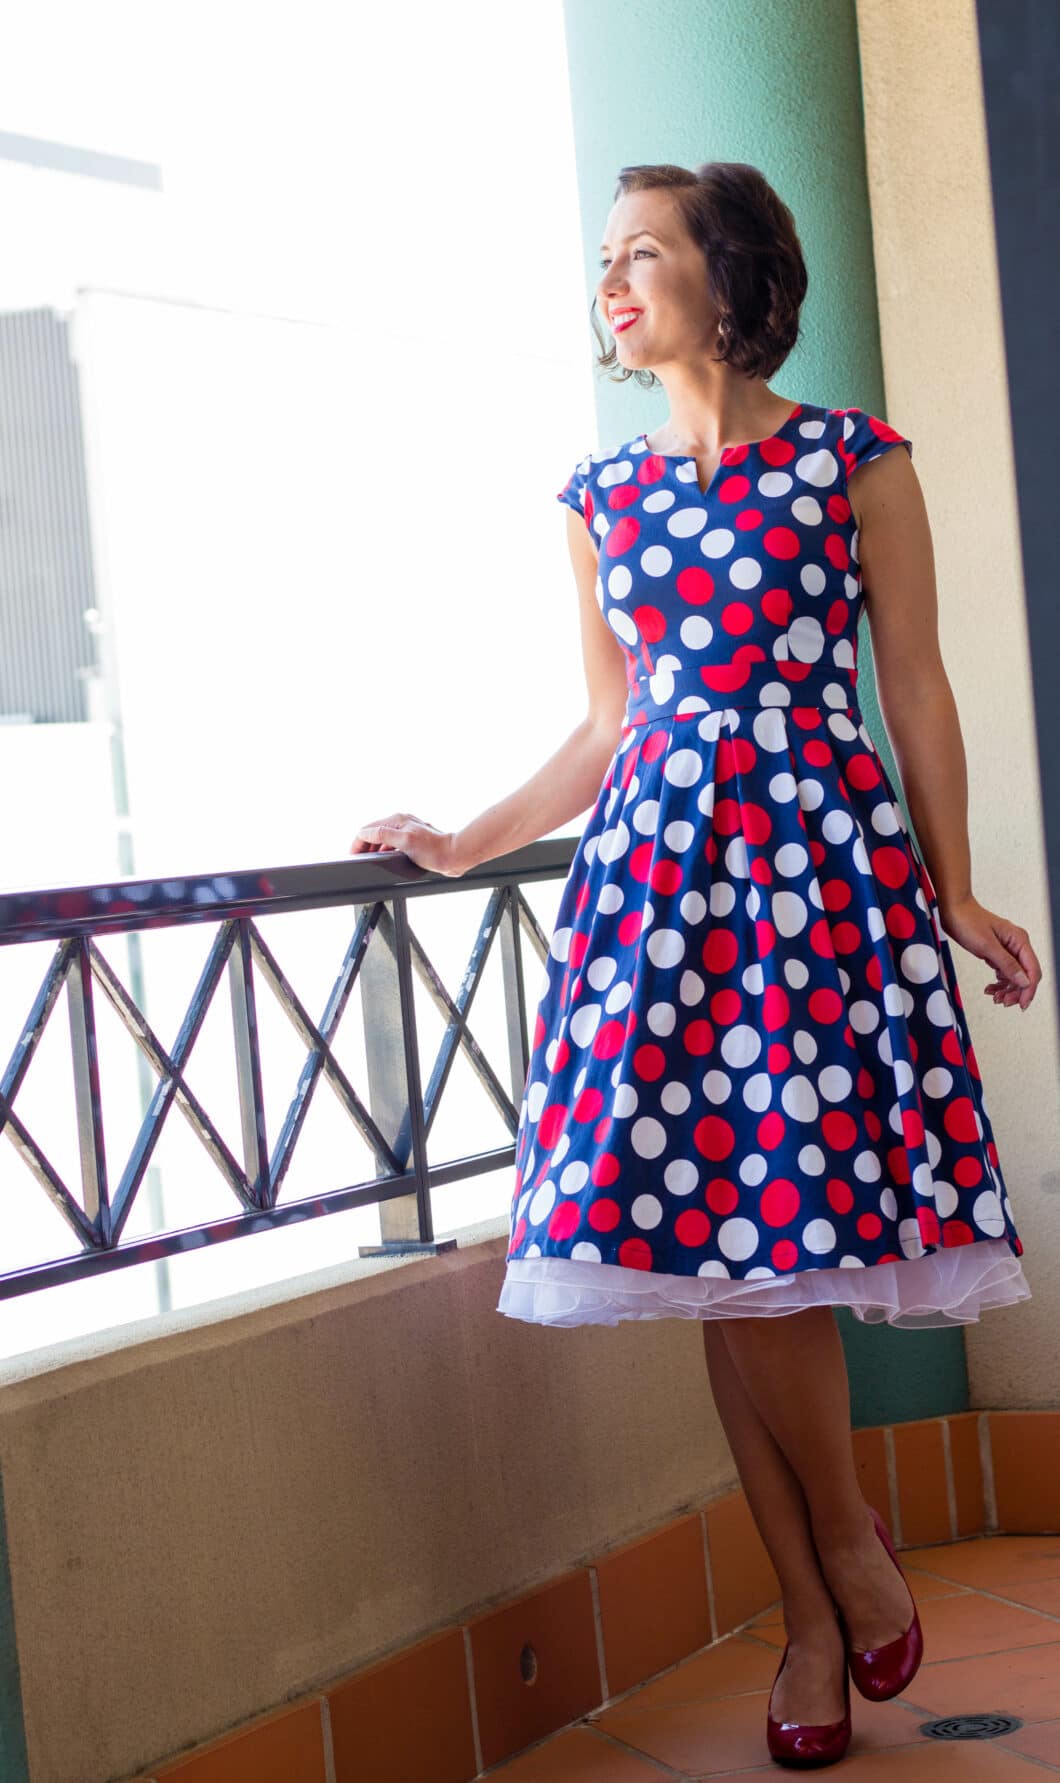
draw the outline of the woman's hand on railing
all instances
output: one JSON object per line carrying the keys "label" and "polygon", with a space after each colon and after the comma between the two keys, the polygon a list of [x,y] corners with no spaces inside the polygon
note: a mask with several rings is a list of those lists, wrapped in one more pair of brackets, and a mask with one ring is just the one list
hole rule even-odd
{"label": "woman's hand on railing", "polygon": [[953,906],[940,909],[940,920],[947,935],[992,967],[995,973],[995,982],[984,986],[984,994],[992,996],[997,1005],[1009,1006],[1016,1002],[1025,1010],[1034,996],[1042,976],[1042,969],[1025,929],[985,907],[975,897],[966,897]]}
{"label": "woman's hand on railing", "polygon": [[458,876],[465,871],[468,863],[458,858],[455,833],[442,831],[408,813],[391,813],[387,818],[366,824],[359,828],[349,850],[349,854],[401,852],[423,869],[447,876]]}

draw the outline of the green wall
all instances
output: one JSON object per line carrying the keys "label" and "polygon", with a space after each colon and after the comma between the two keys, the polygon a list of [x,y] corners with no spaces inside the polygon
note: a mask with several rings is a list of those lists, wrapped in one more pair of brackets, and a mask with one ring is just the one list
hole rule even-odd
{"label": "green wall", "polygon": [[[798,345],[770,384],[782,395],[830,407],[859,406],[886,419],[884,400],[854,0],[566,0],[566,23],[579,194],[585,254],[586,315],[599,276],[598,247],[622,165],[673,162],[690,168],[709,160],[747,161],[759,167],[793,211],[810,276]],[[962,1330],[900,1331],[885,1325],[867,1327],[840,1310],[856,1425],[887,1422],[968,1409],[968,1386]],[[665,392],[614,382],[594,369],[600,447],[658,425],[667,415]],[[866,618],[859,634],[859,696],[864,718],[915,834],[877,702]],[[594,357],[596,340],[586,320],[587,350]]]}

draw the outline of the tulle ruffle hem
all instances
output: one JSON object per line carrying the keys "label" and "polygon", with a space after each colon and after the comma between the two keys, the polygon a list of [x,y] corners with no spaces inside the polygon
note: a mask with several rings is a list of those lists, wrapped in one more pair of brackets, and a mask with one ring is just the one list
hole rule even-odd
{"label": "tulle ruffle hem", "polygon": [[655,1273],[617,1265],[550,1257],[515,1259],[509,1262],[496,1311],[518,1319],[548,1325],[616,1324],[623,1319],[743,1317],[784,1315],[817,1304],[844,1305],[865,1324],[885,1322],[901,1328],[922,1328],[976,1322],[982,1311],[1032,1298],[1020,1260],[1005,1239],[990,1239],[928,1252],[919,1257],[874,1265],[806,1269],[788,1275],[735,1279],[717,1275],[689,1276]]}

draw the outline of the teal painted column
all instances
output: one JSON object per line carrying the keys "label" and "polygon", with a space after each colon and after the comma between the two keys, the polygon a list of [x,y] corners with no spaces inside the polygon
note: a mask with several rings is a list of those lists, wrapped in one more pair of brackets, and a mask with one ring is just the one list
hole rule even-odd
{"label": "teal painted column", "polygon": [[3,1783],[29,1783],[28,1758],[24,1727],[14,1610],[10,1576],[2,1475],[0,1473],[0,1778]]}
{"label": "teal painted column", "polygon": [[[781,395],[830,407],[861,407],[886,419],[864,140],[855,0],[566,0],[565,15],[585,267],[587,349],[595,360],[596,346],[587,313],[599,275],[598,247],[622,165],[672,162],[690,168],[709,160],[746,161],[759,167],[793,212],[810,276],[799,343],[769,384]],[[904,1331],[886,1325],[866,1326],[842,1308],[838,1314],[850,1375],[855,1425],[905,1420],[968,1408],[968,1385],[962,1328]],[[594,367],[600,447],[655,427],[667,416],[665,392],[644,390],[633,380],[614,384]],[[876,697],[867,618],[859,630],[859,696],[865,719],[913,829]]]}

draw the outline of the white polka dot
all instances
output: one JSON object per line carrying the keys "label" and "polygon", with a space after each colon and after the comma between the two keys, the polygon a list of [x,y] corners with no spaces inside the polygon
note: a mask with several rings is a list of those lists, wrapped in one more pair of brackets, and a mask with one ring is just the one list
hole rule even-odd
{"label": "white polka dot", "polygon": [[653,1158],[659,1156],[665,1148],[667,1141],[666,1131],[662,1123],[652,1117],[644,1116],[634,1122],[630,1130],[630,1142],[636,1155],[643,1158]]}
{"label": "white polka dot", "polygon": [[674,1159],[664,1168],[663,1179],[666,1187],[672,1194],[684,1197],[694,1192],[699,1182],[699,1172],[695,1164],[687,1159]]}
{"label": "white polka dot", "polygon": [[815,1255],[824,1255],[835,1248],[837,1237],[834,1227],[830,1221],[824,1218],[816,1218],[807,1223],[803,1230],[802,1242],[805,1249]]}
{"label": "white polka dot", "polygon": [[661,968],[670,968],[676,965],[683,959],[685,952],[685,941],[680,931],[664,928],[654,932],[647,938],[646,949],[648,957],[655,966]]}
{"label": "white polka dot", "polygon": [[528,1216],[531,1223],[536,1225],[540,1224],[548,1218],[555,1204],[556,1195],[555,1186],[550,1180],[546,1180],[535,1192],[528,1211]]}
{"label": "white polka dot", "polygon": [[667,531],[676,538],[685,539],[694,536],[702,530],[706,523],[706,513],[704,509],[692,507],[676,509],[667,522]]}
{"label": "white polka dot", "polygon": [[720,1049],[725,1062],[733,1068],[742,1068],[752,1063],[759,1057],[762,1047],[762,1040],[757,1030],[747,1024],[737,1024],[727,1030],[723,1036]]}
{"label": "white polka dot", "polygon": [[729,569],[729,578],[735,588],[747,590],[757,587],[762,578],[763,571],[762,566],[754,557],[745,556],[734,560]]}
{"label": "white polka dot", "polygon": [[641,1194],[634,1199],[630,1211],[633,1222],[638,1228],[648,1230],[658,1226],[663,1216],[663,1206],[656,1196],[649,1194]]}
{"label": "white polka dot", "polygon": [[673,555],[667,548],[657,545],[650,546],[641,554],[640,567],[644,574],[659,579],[669,574],[673,565]]}
{"label": "white polka dot", "polygon": [[828,488],[836,482],[838,477],[838,464],[832,452],[826,447],[798,458],[794,467],[797,475],[805,482],[820,488]]}
{"label": "white polka dot", "polygon": [[759,1241],[758,1229],[751,1220],[741,1217],[735,1217],[723,1221],[717,1231],[718,1246],[726,1257],[735,1261],[741,1261],[752,1255],[758,1247]]}
{"label": "white polka dot", "polygon": [[900,968],[905,977],[912,982],[920,984],[928,982],[939,975],[939,961],[935,950],[926,944],[914,943],[903,949],[899,959]]}
{"label": "white polka dot", "polygon": [[704,769],[704,761],[696,750],[685,748],[672,749],[667,757],[663,769],[664,778],[671,784],[680,787],[688,787],[694,785],[702,776]]}
{"label": "white polka dot", "polygon": [[819,1102],[813,1086],[805,1076],[795,1075],[785,1080],[781,1092],[781,1103],[786,1113],[793,1119],[808,1122],[816,1119],[819,1111]]}

